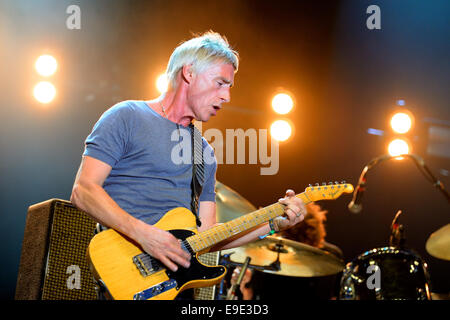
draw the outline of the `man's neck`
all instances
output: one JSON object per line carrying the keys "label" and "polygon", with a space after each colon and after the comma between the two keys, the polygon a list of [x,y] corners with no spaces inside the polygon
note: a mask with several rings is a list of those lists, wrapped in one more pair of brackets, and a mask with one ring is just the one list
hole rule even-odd
{"label": "man's neck", "polygon": [[193,121],[194,115],[188,107],[185,90],[181,88],[178,90],[168,91],[153,101],[155,102],[154,106],[156,109],[160,108],[159,112],[162,112],[165,117],[171,121],[186,127]]}

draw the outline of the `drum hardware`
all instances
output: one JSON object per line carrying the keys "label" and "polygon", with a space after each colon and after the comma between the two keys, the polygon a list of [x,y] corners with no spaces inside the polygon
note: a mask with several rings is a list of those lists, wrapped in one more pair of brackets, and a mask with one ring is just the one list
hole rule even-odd
{"label": "drum hardware", "polygon": [[426,263],[417,254],[410,250],[400,249],[396,247],[383,247],[373,249],[365,252],[349,263],[343,273],[341,280],[341,287],[339,295],[339,300],[431,300],[431,296],[429,284],[430,281]]}
{"label": "drum hardware", "polygon": [[399,218],[402,212],[400,209],[395,216],[391,225],[391,234],[389,240],[389,246],[377,248],[365,252],[347,264],[342,276],[339,297],[340,300],[431,300],[430,284],[430,279],[427,268],[427,265],[417,253],[405,246],[406,241],[404,227],[398,223]]}
{"label": "drum hardware", "polygon": [[[235,251],[231,251],[228,253],[224,253],[223,251],[219,253],[221,256],[219,264],[224,265],[229,269],[236,267],[243,267],[243,263],[239,263],[231,261],[230,257],[234,252]],[[218,301],[219,300],[226,300],[227,298],[227,286],[225,278],[220,282],[218,289],[217,296]],[[268,267],[253,265],[249,263],[247,267],[248,267],[248,269],[263,271],[261,270],[271,270],[276,271],[273,267],[267,266]]]}
{"label": "drum hardware", "polygon": [[345,265],[343,261],[332,254],[323,250],[298,242],[286,239],[276,236],[269,236],[265,238],[237,248],[223,250],[221,254],[226,254],[230,253],[229,259],[231,264],[238,265],[242,265],[247,257],[251,257],[252,264],[248,267],[267,273],[276,274],[284,276],[303,277],[311,277],[333,275],[339,273],[344,269]]}
{"label": "drum hardware", "polygon": [[227,296],[227,300],[234,300],[236,295],[236,288],[238,288],[240,286],[247,269],[250,261],[252,259],[249,257],[247,257],[242,267],[236,283],[232,285]]}
{"label": "drum hardware", "polygon": [[[225,253],[225,251],[221,251],[222,256],[220,264],[225,265],[231,267],[242,267],[244,263],[240,262],[236,262],[232,261],[230,257],[234,252],[234,251],[227,253]],[[279,270],[275,267],[270,265],[266,266],[254,265],[249,263],[248,267],[249,269],[253,269],[261,271],[267,270],[274,271]]]}
{"label": "drum hardware", "polygon": [[389,246],[394,247],[392,246],[399,247],[404,247],[405,245],[406,239],[405,235],[404,226],[403,225],[398,223],[398,220],[402,212],[401,210],[398,210],[392,222],[391,227],[391,232],[389,240]]}
{"label": "drum hardware", "polygon": [[267,246],[267,249],[277,253],[277,257],[276,260],[269,265],[270,268],[275,271],[279,271],[281,270],[280,261],[280,253],[288,253],[288,251],[282,244],[278,243],[277,243],[273,245],[271,244]]}
{"label": "drum hardware", "polygon": [[288,253],[288,251],[284,246],[283,244],[277,243],[272,245],[272,244],[267,246],[267,249],[272,251],[277,252],[277,260],[279,260],[279,254],[282,253]]}

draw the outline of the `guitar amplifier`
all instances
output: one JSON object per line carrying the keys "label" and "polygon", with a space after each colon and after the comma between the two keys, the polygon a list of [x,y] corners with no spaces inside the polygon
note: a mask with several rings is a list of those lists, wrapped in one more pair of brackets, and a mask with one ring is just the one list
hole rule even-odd
{"label": "guitar amplifier", "polygon": [[78,209],[68,201],[57,199],[52,199],[36,204],[29,207],[26,222],[15,296],[15,300],[93,300],[98,298],[94,281],[86,260],[87,247],[94,234],[96,223],[85,213]]}

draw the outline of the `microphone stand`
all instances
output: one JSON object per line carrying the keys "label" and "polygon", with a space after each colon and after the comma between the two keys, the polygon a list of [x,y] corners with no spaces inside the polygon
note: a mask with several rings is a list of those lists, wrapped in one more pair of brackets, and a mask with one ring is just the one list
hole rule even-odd
{"label": "microphone stand", "polygon": [[424,161],[420,156],[412,154],[406,154],[408,155],[403,155],[409,157],[414,160],[414,162],[420,171],[424,174],[425,178],[433,184],[433,186],[437,188],[446,198],[449,203],[450,201],[450,196],[448,192],[445,188],[442,182],[435,177],[432,173],[431,171],[426,165]]}
{"label": "microphone stand", "polygon": [[369,170],[378,163],[391,158],[391,155],[383,155],[378,157],[371,160],[364,168],[359,178],[357,186],[354,190],[351,202],[348,205],[348,209],[353,213],[358,214],[362,209],[362,205],[361,203],[362,199],[362,195],[365,190],[366,179],[366,175]]}
{"label": "microphone stand", "polygon": [[422,157],[414,154],[404,154],[398,156],[382,155],[371,160],[364,168],[360,176],[357,187],[354,189],[353,198],[355,200],[357,192],[360,188],[365,186],[366,180],[365,176],[368,171],[377,164],[386,160],[402,157],[406,157],[413,160],[413,161],[419,170],[425,177],[428,181],[432,183],[445,197],[450,204],[450,196],[448,192],[445,188],[442,182],[435,177],[430,170],[426,165]]}

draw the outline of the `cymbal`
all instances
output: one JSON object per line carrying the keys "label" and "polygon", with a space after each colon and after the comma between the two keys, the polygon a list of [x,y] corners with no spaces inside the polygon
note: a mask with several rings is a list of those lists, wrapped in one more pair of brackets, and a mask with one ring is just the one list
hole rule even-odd
{"label": "cymbal", "polygon": [[217,222],[224,223],[239,217],[243,215],[257,210],[258,209],[242,196],[234,190],[218,181],[216,181],[216,214]]}
{"label": "cymbal", "polygon": [[437,258],[445,260],[450,260],[450,224],[447,224],[431,234],[426,243],[426,251],[431,255]]}
{"label": "cymbal", "polygon": [[244,263],[247,256],[251,258],[251,265],[264,272],[286,276],[301,277],[307,277],[324,276],[336,274],[343,270],[345,266],[344,262],[332,254],[323,250],[305,244],[280,237],[274,236],[269,236],[261,240],[256,241],[240,247],[221,251],[222,254],[230,254],[230,261],[237,263]]}

